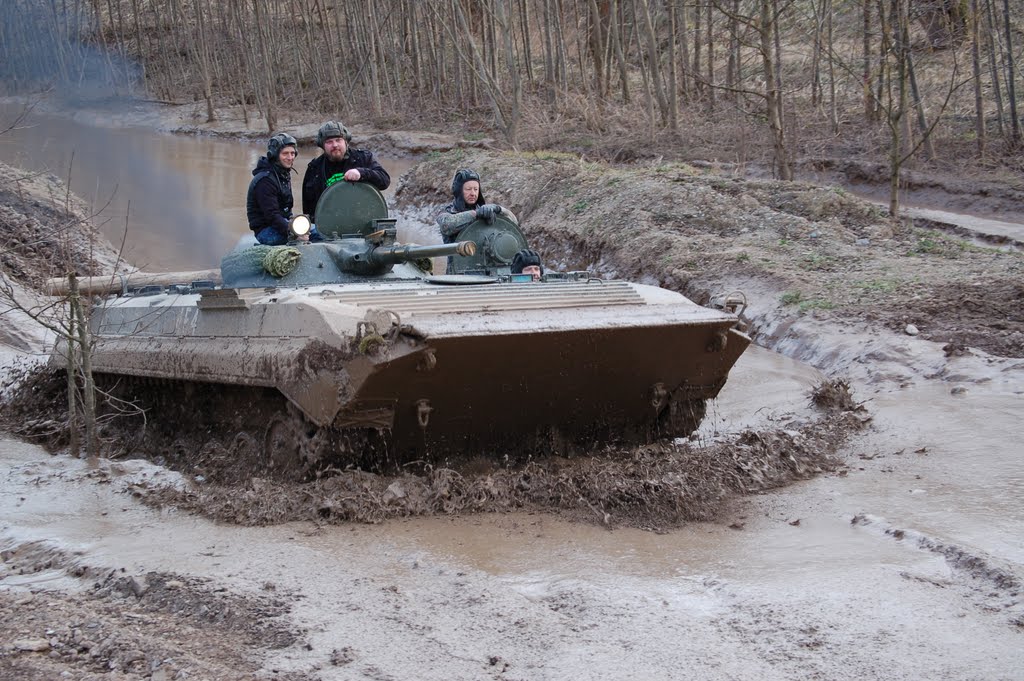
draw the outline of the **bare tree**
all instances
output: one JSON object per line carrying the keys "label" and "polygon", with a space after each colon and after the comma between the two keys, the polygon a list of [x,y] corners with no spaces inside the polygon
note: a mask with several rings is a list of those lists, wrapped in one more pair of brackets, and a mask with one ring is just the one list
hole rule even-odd
{"label": "bare tree", "polygon": [[1013,42],[1013,35],[1009,0],[1003,0],[1003,27],[1005,32],[1006,46],[1006,64],[1007,94],[1009,105],[1009,112],[1011,124],[1011,140],[1014,148],[1020,147],[1022,140],[1021,126],[1017,111],[1016,92],[1016,72]]}
{"label": "bare tree", "polygon": [[974,89],[975,119],[975,134],[979,157],[984,158],[987,144],[982,79],[979,10],[977,0],[971,0],[971,15],[970,20],[971,42],[972,70]]}

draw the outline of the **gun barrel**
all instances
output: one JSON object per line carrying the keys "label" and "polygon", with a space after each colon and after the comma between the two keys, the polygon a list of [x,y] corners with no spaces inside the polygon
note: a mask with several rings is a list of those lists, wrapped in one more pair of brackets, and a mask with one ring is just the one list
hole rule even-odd
{"label": "gun barrel", "polygon": [[408,245],[393,245],[376,247],[372,252],[372,259],[377,262],[391,264],[410,261],[422,258],[427,258],[456,255],[471,256],[476,253],[476,244],[472,241],[464,241],[448,244],[428,245],[424,246]]}

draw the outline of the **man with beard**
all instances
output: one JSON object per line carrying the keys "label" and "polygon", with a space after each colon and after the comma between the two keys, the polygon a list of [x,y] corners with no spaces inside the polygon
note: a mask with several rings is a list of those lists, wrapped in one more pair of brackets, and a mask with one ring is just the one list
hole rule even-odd
{"label": "man with beard", "polygon": [[390,177],[387,171],[375,160],[371,152],[350,147],[351,134],[339,121],[328,121],[321,126],[316,137],[316,143],[324,152],[309,163],[303,179],[302,200],[303,211],[315,223],[315,211],[320,197],[327,188],[340,181],[369,183],[381,191],[386,190],[390,184]]}
{"label": "man with beard", "polygon": [[[289,222],[292,216],[293,200],[291,185],[291,174],[297,154],[297,143],[294,137],[286,133],[277,133],[268,140],[267,154],[259,159],[247,192],[246,209],[249,226],[259,243],[274,246],[286,244],[289,240]],[[320,234],[313,230],[309,234],[297,238],[301,240],[323,241]]]}

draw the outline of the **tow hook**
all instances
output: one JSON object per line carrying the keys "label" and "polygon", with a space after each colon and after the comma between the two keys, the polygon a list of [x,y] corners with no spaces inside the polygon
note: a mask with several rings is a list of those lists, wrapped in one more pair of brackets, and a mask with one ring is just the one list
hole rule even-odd
{"label": "tow hook", "polygon": [[720,294],[713,297],[710,302],[710,307],[726,311],[732,314],[739,316],[744,312],[747,305],[747,300],[745,294],[741,291],[736,290],[725,294]]}
{"label": "tow hook", "polygon": [[727,347],[728,336],[727,332],[723,330],[718,330],[708,343],[705,350],[710,353],[719,352],[723,351]]}
{"label": "tow hook", "polygon": [[652,386],[651,391],[651,403],[654,408],[656,414],[661,412],[661,411],[667,402],[668,396],[668,392],[663,383],[659,382]]}
{"label": "tow hook", "polygon": [[425,399],[421,399],[416,402],[417,408],[417,420],[420,427],[425,430],[428,426],[430,415],[433,409],[429,404],[429,400]]}
{"label": "tow hook", "polygon": [[428,348],[423,351],[421,358],[417,365],[417,371],[424,372],[433,370],[436,366],[437,362],[436,353],[433,348]]}
{"label": "tow hook", "polygon": [[745,333],[749,324],[741,319],[748,303],[747,298],[743,292],[738,290],[728,293],[719,295],[712,297],[709,305],[713,308],[722,310],[730,313],[736,315],[737,319],[733,327],[737,330]]}

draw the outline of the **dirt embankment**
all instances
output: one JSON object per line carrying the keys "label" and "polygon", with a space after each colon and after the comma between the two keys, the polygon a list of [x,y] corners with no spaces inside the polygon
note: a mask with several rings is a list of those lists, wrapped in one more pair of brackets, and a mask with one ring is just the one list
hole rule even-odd
{"label": "dirt embankment", "polygon": [[69,192],[66,185],[53,174],[32,173],[0,163],[0,302],[0,343],[23,352],[38,349],[43,327],[30,318],[47,308],[51,302],[40,297],[43,282],[47,277],[61,275],[69,271],[85,274],[114,271],[118,259],[115,249],[95,228],[85,203]]}
{"label": "dirt embankment", "polygon": [[54,175],[29,172],[0,163],[0,231],[1,237],[0,266],[5,277],[38,288],[44,278],[73,270],[80,274],[95,274],[113,267],[116,260],[116,252],[109,242],[96,231],[86,204],[68,190],[66,185]]}
{"label": "dirt embankment", "polygon": [[871,329],[913,334],[949,346],[948,353],[963,353],[973,348],[1004,357],[1024,358],[1024,256],[1020,252],[977,246],[962,238],[890,219],[882,210],[839,189],[808,184],[734,179],[676,163],[645,166],[611,167],[553,153],[522,154],[460,151],[434,155],[410,171],[396,196],[399,205],[446,202],[450,176],[457,167],[472,167],[481,173],[487,200],[510,206],[519,216],[528,239],[539,247],[548,265],[561,269],[586,268],[604,275],[655,283],[682,292],[699,303],[707,303],[714,294],[742,289],[749,302],[745,314],[757,343],[772,348],[780,347],[792,325],[809,320],[836,328],[855,322]]}

